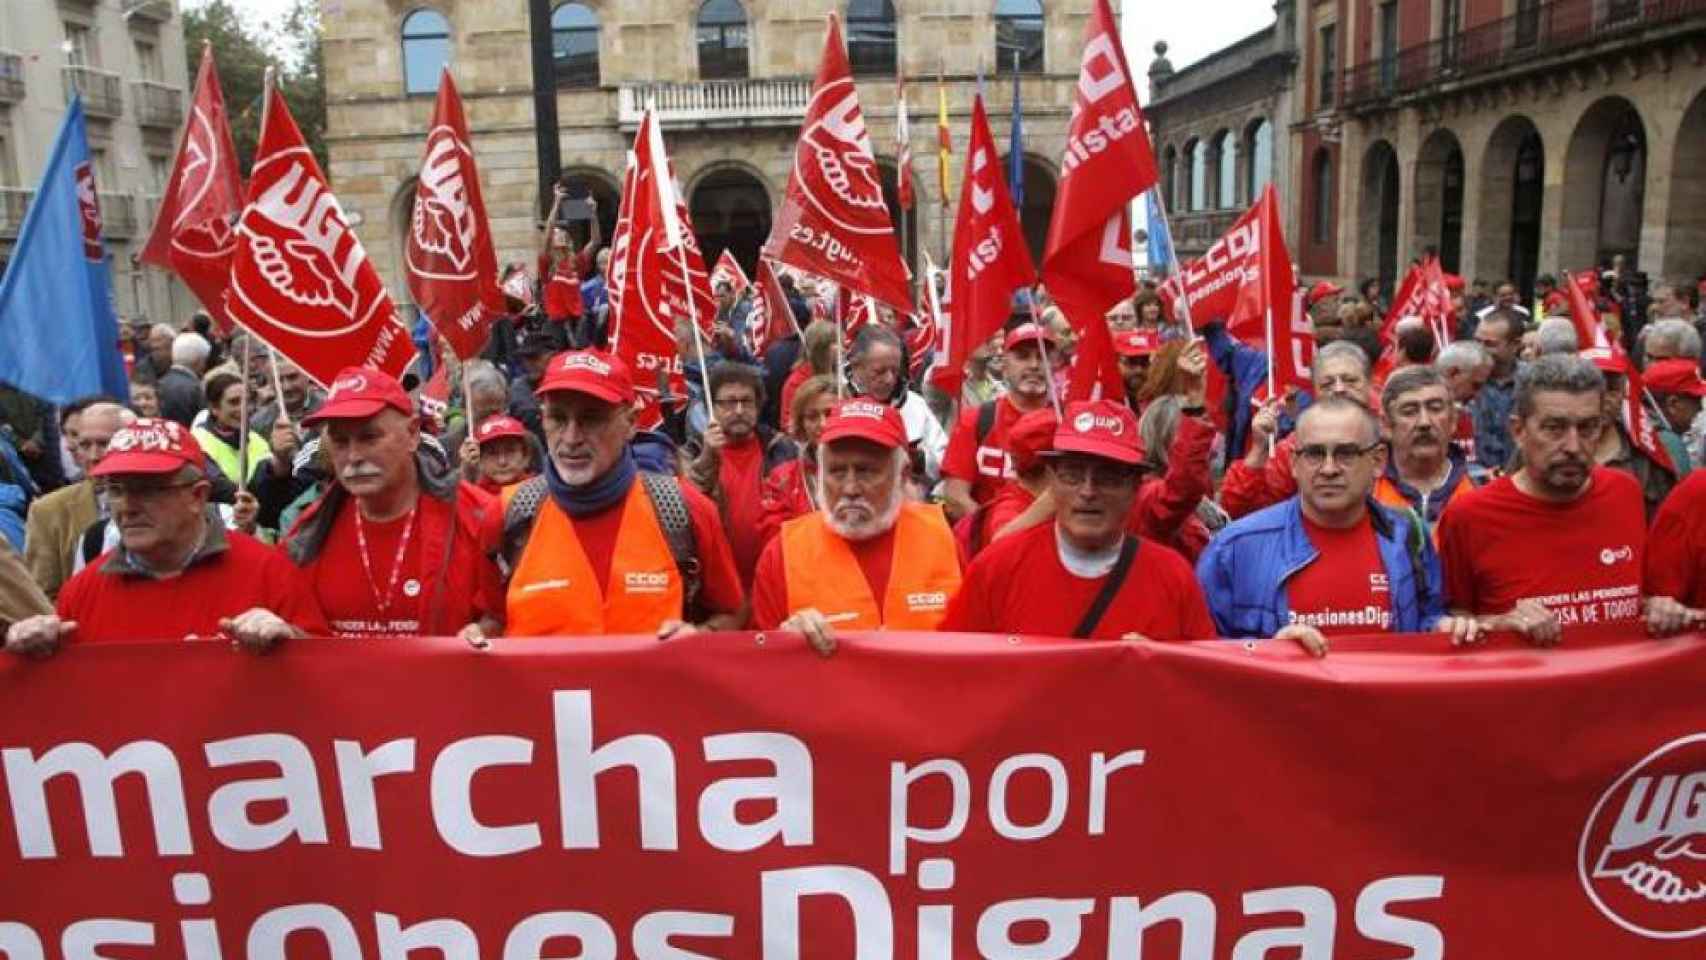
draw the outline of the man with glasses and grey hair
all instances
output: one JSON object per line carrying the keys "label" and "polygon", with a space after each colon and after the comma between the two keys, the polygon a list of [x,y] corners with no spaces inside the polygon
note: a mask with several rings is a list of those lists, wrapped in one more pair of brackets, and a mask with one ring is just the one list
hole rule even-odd
{"label": "man with glasses and grey hair", "polygon": [[74,572],[76,555],[85,530],[106,514],[107,510],[97,497],[95,481],[87,475],[102,459],[112,438],[122,427],[136,419],[132,413],[115,402],[101,400],[80,410],[78,428],[72,454],[85,479],[45,495],[33,503],[27,516],[24,560],[39,586],[52,600]]}
{"label": "man with glasses and grey hair", "polygon": [[1456,639],[1471,643],[1490,630],[1515,630],[1537,646],[1557,645],[1565,627],[1644,620],[1653,635],[1666,635],[1706,621],[1706,613],[1686,607],[1669,597],[1642,595],[1646,524],[1641,486],[1628,472],[1596,465],[1594,452],[1604,431],[1614,428],[1607,416],[1605,378],[1591,360],[1570,354],[1541,357],[1519,371],[1508,428],[1522,456],[1522,467],[1486,486],[1457,496],[1440,519],[1439,538],[1448,606],[1471,624]]}
{"label": "man with glasses and grey hair", "polygon": [[1390,632],[1463,631],[1468,625],[1443,615],[1439,564],[1421,521],[1412,510],[1375,503],[1371,493],[1387,459],[1378,420],[1365,406],[1342,396],[1328,396],[1311,405],[1299,418],[1291,464],[1298,495],[1231,523],[1212,541],[1198,562],[1197,573],[1221,636],[1291,639],[1315,656],[1325,656],[1331,636]]}
{"label": "man with glasses and grey hair", "polygon": [[65,642],[91,643],[139,639],[169,640],[224,637],[252,650],[263,650],[287,638],[326,632],[325,621],[306,583],[285,555],[238,531],[228,531],[207,502],[211,488],[200,447],[187,429],[171,420],[142,419],[114,433],[105,456],[89,472],[99,482],[121,537],[120,545],[67,582],[59,594],[56,613],[28,617],[9,627],[5,647],[11,653],[41,657],[52,654]]}

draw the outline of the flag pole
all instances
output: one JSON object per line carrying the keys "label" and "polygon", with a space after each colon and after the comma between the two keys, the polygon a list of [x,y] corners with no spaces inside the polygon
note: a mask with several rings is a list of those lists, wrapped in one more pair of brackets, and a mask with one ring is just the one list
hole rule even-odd
{"label": "flag pole", "polygon": [[288,412],[282,394],[281,377],[278,370],[279,356],[269,345],[269,365],[280,419],[288,420]]}
{"label": "flag pole", "polygon": [[683,281],[684,299],[687,301],[702,385],[704,391],[707,416],[711,423],[717,423],[710,387],[703,345],[703,338],[698,319],[697,305],[694,298],[685,255],[685,242],[676,244],[676,257]]}
{"label": "flag pole", "polygon": [[[1063,408],[1055,378],[1051,359],[1048,350],[1046,337],[1039,336],[1038,343],[1044,365],[1050,399],[1058,421],[1064,422]],[[1042,332],[1046,329],[1037,310],[1035,290],[1027,290],[1027,301],[1033,324]],[[1102,322],[1106,322],[1104,317]]]}
{"label": "flag pole", "polygon": [[837,294],[837,307],[834,311],[835,333],[835,360],[837,399],[845,399],[847,390],[846,371],[844,353],[844,340],[845,332],[843,310],[839,309],[839,302],[842,294],[839,288]]}
{"label": "flag pole", "polygon": [[238,493],[247,493],[249,433],[248,419],[249,415],[250,369],[252,334],[245,333],[241,363],[239,441],[237,473],[236,481]]}
{"label": "flag pole", "polygon": [[939,187],[941,191],[938,207],[940,262],[950,263],[949,248],[949,238],[947,225],[948,195],[946,152],[946,145],[943,141],[943,135],[946,131],[946,95],[945,91],[944,60],[939,57],[938,82],[938,155]]}

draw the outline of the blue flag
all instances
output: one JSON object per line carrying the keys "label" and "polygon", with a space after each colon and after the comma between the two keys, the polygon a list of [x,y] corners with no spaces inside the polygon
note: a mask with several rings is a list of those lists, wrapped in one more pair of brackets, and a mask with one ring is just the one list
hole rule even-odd
{"label": "blue flag", "polygon": [[1152,275],[1161,276],[1171,274],[1175,258],[1169,227],[1163,211],[1157,185],[1145,192],[1148,263]]}
{"label": "blue flag", "polygon": [[122,401],[128,398],[128,385],[120,352],[109,268],[103,247],[96,189],[81,100],[73,97],[51,150],[44,174],[32,200],[0,289],[0,380],[60,406],[91,394],[106,394]]}
{"label": "blue flag", "polygon": [[1020,77],[1017,67],[1017,55],[1015,55],[1015,67],[1013,77],[1013,90],[1009,154],[1010,169],[1008,179],[1012,202],[1016,211],[1022,210],[1024,193],[1023,176],[1023,123],[1020,92]]}

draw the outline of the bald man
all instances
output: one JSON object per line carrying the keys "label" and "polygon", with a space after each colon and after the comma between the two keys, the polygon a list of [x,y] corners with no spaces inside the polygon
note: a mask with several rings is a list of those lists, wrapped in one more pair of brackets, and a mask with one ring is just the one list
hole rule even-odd
{"label": "bald man", "polygon": [[100,402],[83,409],[72,457],[84,476],[83,480],[48,494],[33,503],[26,520],[25,563],[38,584],[50,598],[56,598],[60,586],[72,575],[79,544],[84,531],[104,515],[95,493],[94,483],[88,476],[89,471],[105,455],[108,443],[121,427],[135,420],[135,415],[115,402]]}

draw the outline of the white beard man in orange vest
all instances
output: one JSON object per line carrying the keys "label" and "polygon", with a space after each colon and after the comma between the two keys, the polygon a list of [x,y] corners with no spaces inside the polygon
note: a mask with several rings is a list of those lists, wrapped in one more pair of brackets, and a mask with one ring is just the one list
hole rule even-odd
{"label": "white beard man in orange vest", "polygon": [[905,479],[909,461],[904,422],[892,405],[853,399],[836,405],[827,417],[820,438],[817,476],[819,511],[788,521],[760,557],[754,582],[753,619],[755,627],[802,632],[819,653],[833,652],[836,629],[935,630],[960,584],[963,559],[940,507],[907,501]]}

